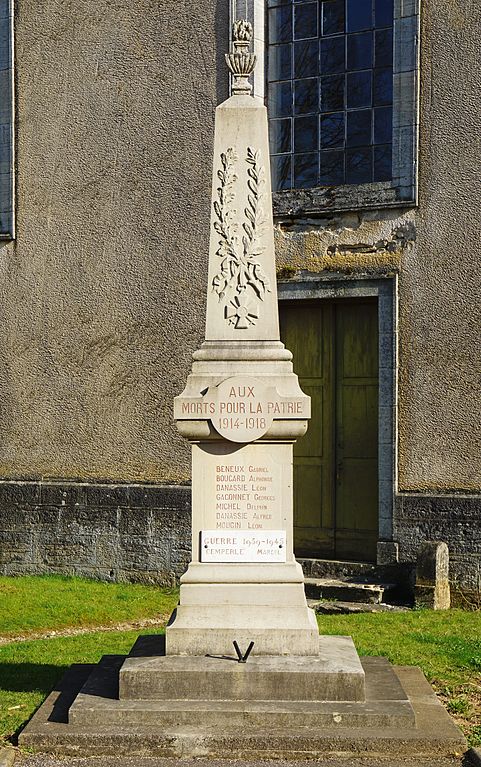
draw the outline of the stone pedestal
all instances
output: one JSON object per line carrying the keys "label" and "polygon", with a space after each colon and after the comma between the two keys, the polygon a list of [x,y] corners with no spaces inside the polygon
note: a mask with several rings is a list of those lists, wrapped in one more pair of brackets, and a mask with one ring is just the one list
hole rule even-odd
{"label": "stone pedestal", "polygon": [[256,760],[306,759],[328,764],[340,754],[349,761],[360,758],[390,767],[394,763],[429,767],[466,750],[465,740],[418,669],[393,667],[385,658],[366,658],[359,660],[349,637],[320,637],[320,650],[315,657],[284,657],[254,656],[245,664],[236,663],[236,657],[165,656],[161,636],[140,637],[128,658],[107,655],[95,666],[75,666],[70,669],[19,736],[20,745],[44,752],[76,756],[108,755],[133,757],[154,756],[182,759],[197,758]]}
{"label": "stone pedestal", "polygon": [[[119,700],[138,700],[241,701],[249,702],[260,701],[339,701],[365,702],[365,674],[352,641],[351,637],[317,637],[317,655],[308,657],[290,656],[254,656],[246,663],[239,663],[233,654],[222,656],[170,656],[156,655],[149,657],[134,655],[126,659],[120,671],[119,682]],[[151,640],[150,646],[158,651],[162,642]]]}
{"label": "stone pedestal", "polygon": [[[234,639],[244,648],[254,640],[254,655],[315,655],[318,651],[318,629],[314,613],[307,608],[302,568],[294,559],[292,533],[292,444],[263,442],[245,445],[214,441],[204,441],[193,445],[192,561],[181,581],[180,602],[172,621],[167,628],[167,653],[197,655],[231,653]],[[203,531],[211,531],[209,538],[203,537]],[[222,562],[222,558],[230,559],[238,561]],[[277,557],[278,561],[262,561]]]}

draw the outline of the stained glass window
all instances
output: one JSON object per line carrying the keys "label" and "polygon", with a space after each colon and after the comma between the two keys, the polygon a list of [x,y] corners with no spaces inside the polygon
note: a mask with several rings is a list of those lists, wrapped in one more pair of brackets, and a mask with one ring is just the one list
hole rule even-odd
{"label": "stained glass window", "polygon": [[393,0],[268,0],[268,27],[269,37],[267,71],[273,182],[273,190],[390,181],[392,176],[393,28]]}

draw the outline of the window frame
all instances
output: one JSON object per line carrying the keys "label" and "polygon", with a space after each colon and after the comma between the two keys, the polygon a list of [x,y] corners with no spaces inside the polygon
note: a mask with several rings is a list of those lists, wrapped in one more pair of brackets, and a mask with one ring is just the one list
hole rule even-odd
{"label": "window frame", "polygon": [[0,0],[0,155],[0,240],[11,240],[15,238],[14,199],[15,170],[14,165],[14,24],[14,0]]}
{"label": "window frame", "polygon": [[[393,176],[391,181],[364,184],[331,186],[277,191],[273,193],[274,216],[300,216],[304,214],[321,214],[327,211],[335,211],[397,207],[412,207],[418,205],[419,87],[419,72],[420,0],[394,0],[393,111],[393,137],[392,150]],[[257,55],[258,62],[254,77],[254,94],[265,101],[267,86],[266,80],[267,26],[267,3],[263,0],[230,0],[231,19],[246,18],[254,25],[254,51]]]}

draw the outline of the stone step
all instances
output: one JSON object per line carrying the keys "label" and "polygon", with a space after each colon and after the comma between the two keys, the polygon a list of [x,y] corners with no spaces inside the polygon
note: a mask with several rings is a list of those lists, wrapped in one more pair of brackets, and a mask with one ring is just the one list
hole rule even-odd
{"label": "stone step", "polygon": [[335,578],[339,579],[351,577],[358,578],[373,578],[378,572],[378,566],[373,563],[349,561],[320,559],[314,558],[296,558],[301,565],[305,576],[309,578]]}
{"label": "stone step", "polygon": [[[117,658],[117,675],[111,662],[109,671],[105,667],[101,690],[86,704],[95,708],[86,718],[86,724],[67,724],[73,701],[93,670],[92,666],[75,666],[70,669],[19,736],[20,745],[51,753],[76,756],[128,755],[133,764],[136,757],[167,757],[184,760],[195,757],[218,759],[262,760],[301,759],[330,764],[342,754],[347,764],[353,764],[353,759],[364,757],[366,767],[384,759],[386,767],[404,763],[421,767],[438,767],[437,759],[450,759],[466,751],[466,741],[439,702],[418,668],[391,667],[414,711],[416,726],[395,726],[372,722],[367,726],[349,726],[347,717],[340,721],[333,719],[340,704],[332,704],[330,726],[299,726],[295,715],[291,726],[270,727],[265,718],[259,720],[259,726],[250,725],[247,717],[242,725],[221,727],[217,725],[177,723],[163,727],[158,722],[140,725],[105,723],[104,711],[112,712],[119,703],[116,694],[116,680],[123,658]],[[363,662],[366,678],[366,696],[368,702],[386,703],[391,698],[384,671],[387,661],[380,658],[365,658]],[[384,713],[377,708],[383,723],[388,710],[385,705]],[[197,718],[202,721],[201,713],[197,710]]]}
{"label": "stone step", "polygon": [[405,612],[410,610],[410,607],[394,605],[382,603],[378,604],[340,601],[320,601],[308,599],[308,606],[314,610],[318,614],[328,615],[333,614],[347,614],[399,612]]}
{"label": "stone step", "polygon": [[330,578],[308,578],[305,578],[305,592],[308,599],[319,600],[323,599],[374,604],[380,604],[383,600],[384,594],[395,587],[393,584],[379,583],[345,580]]}
{"label": "stone step", "polygon": [[388,701],[364,703],[330,702],[312,702],[308,705],[300,701],[264,701],[248,702],[183,700],[153,701],[123,700],[110,707],[99,704],[99,699],[81,700],[74,704],[69,715],[69,723],[78,726],[85,726],[94,721],[99,721],[102,725],[139,726],[176,727],[182,725],[194,725],[221,730],[248,727],[258,728],[268,726],[277,729],[289,727],[336,728],[348,727],[361,728],[372,726],[409,728],[414,726],[414,712],[409,702]]}
{"label": "stone step", "polygon": [[[130,655],[121,666],[119,680],[119,698],[123,700],[162,701],[168,700],[251,701],[363,701],[365,697],[365,675],[351,637],[345,636],[320,636],[318,642],[319,653],[315,656],[272,656],[256,655],[255,645],[247,663],[239,663],[236,656],[161,656],[161,639],[154,635],[139,638]],[[82,690],[83,695],[92,698],[100,685],[96,676]]]}
{"label": "stone step", "polygon": [[[385,658],[365,659],[367,674],[358,659],[358,666],[366,682],[362,700],[342,700],[342,691],[350,688],[347,670],[335,672],[339,689],[334,700],[313,699],[312,694],[319,691],[305,686],[305,680],[298,681],[298,658],[255,658],[243,664],[202,657],[149,659],[160,662],[150,670],[158,677],[167,676],[164,686],[165,698],[149,696],[140,699],[112,698],[119,667],[119,656],[104,656],[87,680],[70,709],[68,719],[70,725],[90,727],[94,722],[103,727],[110,725],[131,726],[152,726],[163,728],[183,726],[215,728],[223,732],[244,727],[277,729],[306,727],[325,728],[397,727],[410,730],[415,727],[415,718],[412,706],[390,663]],[[234,682],[230,677],[258,676],[255,660],[268,669],[279,662],[290,667],[290,688],[280,683],[267,686],[265,699],[253,698],[251,691],[242,689],[242,685]],[[320,657],[328,653],[331,641],[340,659],[346,652],[344,637],[324,637],[320,647]],[[301,668],[313,668],[311,676],[315,677],[316,657],[302,659]],[[215,674],[218,678],[214,689],[209,681],[212,671],[212,661],[217,667]],[[199,670],[204,667],[207,684],[199,686]],[[191,700],[182,697],[190,689]],[[301,697],[306,690],[311,697]],[[242,697],[243,691],[250,696],[246,699]],[[238,699],[232,697],[232,692],[237,693]],[[141,661],[139,657],[126,660]],[[185,691],[177,688],[183,684]],[[274,686],[280,697],[276,698]]]}
{"label": "stone step", "polygon": [[[325,579],[377,584],[388,584],[392,587],[383,594],[384,601],[392,604],[413,605],[413,590],[414,576],[412,563],[394,563],[378,565],[374,563],[308,558],[302,558],[297,560],[301,565],[306,578]],[[345,597],[345,601],[350,601],[349,597]],[[336,595],[335,599],[340,599]]]}

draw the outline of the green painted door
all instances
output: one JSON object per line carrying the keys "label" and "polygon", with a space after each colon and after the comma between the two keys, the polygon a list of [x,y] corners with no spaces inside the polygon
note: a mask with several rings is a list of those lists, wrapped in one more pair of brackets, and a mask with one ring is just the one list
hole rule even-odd
{"label": "green painted door", "polygon": [[312,397],[312,415],[307,435],[297,442],[294,449],[294,534],[296,555],[374,561],[378,534],[377,522],[378,514],[378,351],[377,306],[375,299],[343,300],[336,301],[286,302],[280,303],[281,338],[294,355],[294,370],[298,374],[302,389]]}

